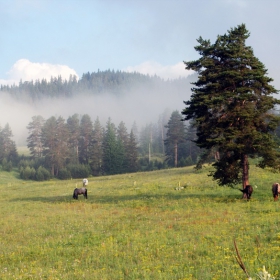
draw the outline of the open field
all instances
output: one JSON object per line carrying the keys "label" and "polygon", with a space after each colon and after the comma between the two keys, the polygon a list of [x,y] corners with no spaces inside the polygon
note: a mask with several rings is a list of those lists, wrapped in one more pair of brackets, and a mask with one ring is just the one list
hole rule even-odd
{"label": "open field", "polygon": [[[280,279],[280,252],[279,248],[280,236],[280,201],[274,203],[270,188],[274,181],[280,181],[280,176],[251,166],[251,184],[255,186],[251,201],[242,200],[240,190],[217,186],[208,175],[207,171],[196,172],[192,167],[141,173],[89,178],[88,201],[80,196],[78,202],[72,199],[73,188],[82,186],[82,180],[35,182],[18,180],[13,173],[0,172],[0,188],[1,192],[0,203],[0,279],[109,279],[197,279],[201,280],[228,279],[248,279],[236,261],[233,240],[235,239],[241,256],[250,276],[256,278],[256,274],[264,265],[276,279]],[[181,190],[174,190],[179,184],[186,187]]]}
{"label": "open field", "polygon": [[30,156],[30,151],[28,147],[26,146],[19,146],[21,147],[17,147],[17,149],[19,156]]}

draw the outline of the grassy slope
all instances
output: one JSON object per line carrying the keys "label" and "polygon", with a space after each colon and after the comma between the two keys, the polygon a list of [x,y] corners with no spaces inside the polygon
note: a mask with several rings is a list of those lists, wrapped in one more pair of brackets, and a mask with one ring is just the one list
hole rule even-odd
{"label": "grassy slope", "polygon": [[[279,241],[280,237],[279,202],[274,202],[271,193],[271,184],[279,179],[277,174],[251,167],[251,184],[256,186],[251,201],[247,202],[241,199],[241,192],[235,189],[219,187],[207,175],[207,171],[196,172],[191,168],[184,168],[151,172],[89,178],[88,201],[81,196],[77,202],[72,199],[73,188],[82,184],[81,180],[39,182],[23,181],[15,178],[15,174],[0,172],[0,188],[1,192],[0,203],[0,279],[153,279],[246,279],[245,275],[236,262],[233,240],[236,239],[239,250],[248,271],[252,277],[265,265],[268,271],[277,278],[279,274],[278,269],[280,262]],[[179,191],[174,189],[179,185],[187,187]]]}

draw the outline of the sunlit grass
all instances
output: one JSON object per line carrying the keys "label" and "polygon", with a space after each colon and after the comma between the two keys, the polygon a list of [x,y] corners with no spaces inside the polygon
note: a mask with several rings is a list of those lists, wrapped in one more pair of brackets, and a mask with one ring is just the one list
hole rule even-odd
{"label": "sunlit grass", "polygon": [[[242,193],[236,189],[220,187],[207,176],[207,171],[195,172],[192,167],[151,172],[89,178],[88,201],[81,196],[77,202],[72,199],[73,188],[83,185],[81,180],[35,182],[19,180],[4,172],[0,173],[1,206],[0,233],[0,279],[161,279],[247,279],[236,261],[233,240],[237,242],[240,253],[248,271],[252,277],[265,266],[269,272],[277,279],[279,275],[280,255],[279,245],[280,239],[279,202],[274,202],[271,193],[271,184],[279,179],[277,174],[251,167],[251,185],[256,186],[250,202],[241,199]],[[181,190],[174,190],[179,186],[185,187]]]}

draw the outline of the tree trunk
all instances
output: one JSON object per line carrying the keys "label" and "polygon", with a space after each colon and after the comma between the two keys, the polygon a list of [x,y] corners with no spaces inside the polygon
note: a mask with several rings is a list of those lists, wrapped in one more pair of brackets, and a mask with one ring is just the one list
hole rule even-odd
{"label": "tree trunk", "polygon": [[149,145],[148,158],[148,159],[149,164],[151,160],[151,150],[150,143],[149,141]]}
{"label": "tree trunk", "polygon": [[54,164],[52,164],[51,169],[51,175],[54,176]]}
{"label": "tree trunk", "polygon": [[[243,170],[242,179],[243,189],[245,189],[248,184],[249,186],[249,167],[248,156],[247,154],[243,154],[242,157],[242,166]],[[244,192],[243,197],[243,198],[247,198],[246,194]]]}
{"label": "tree trunk", "polygon": [[79,161],[79,151],[78,146],[77,144],[75,148],[76,152],[76,156],[75,163],[78,163]]}
{"label": "tree trunk", "polygon": [[215,161],[219,161],[220,159],[220,155],[219,151],[215,151],[214,155],[215,159]]}
{"label": "tree trunk", "polygon": [[178,145],[179,144],[175,143],[174,148],[174,166],[177,167],[178,163]]}
{"label": "tree trunk", "polygon": [[162,149],[162,153],[165,154],[165,149],[164,140],[164,136],[163,125],[161,125],[161,135]]}

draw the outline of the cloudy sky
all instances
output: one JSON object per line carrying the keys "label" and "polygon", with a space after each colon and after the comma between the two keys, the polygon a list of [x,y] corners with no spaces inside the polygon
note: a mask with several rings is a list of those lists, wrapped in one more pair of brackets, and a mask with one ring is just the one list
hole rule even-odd
{"label": "cloudy sky", "polygon": [[196,39],[200,36],[213,42],[219,34],[224,34],[232,27],[244,22],[251,34],[247,44],[253,47],[256,56],[264,63],[275,83],[280,89],[277,73],[280,73],[280,57],[278,53],[280,37],[279,33],[280,23],[280,0],[274,0],[8,0],[0,0],[0,83],[17,83],[20,79],[25,80],[40,79],[60,75],[67,79],[71,73],[81,77],[82,73],[109,69],[141,72],[151,74],[156,74],[164,78],[174,78],[188,75],[181,61],[197,59],[198,55],[194,50]]}
{"label": "cloudy sky", "polygon": [[[222,35],[232,28],[244,22],[251,35],[246,44],[253,48],[255,55],[267,67],[269,77],[273,78],[275,87],[280,90],[280,57],[279,53],[280,39],[280,0],[8,0],[0,0],[0,84],[17,84],[20,80],[25,81],[61,76],[67,80],[70,74],[81,77],[83,73],[109,70],[135,71],[145,74],[157,75],[165,79],[172,79],[189,75],[182,62],[198,59],[199,55],[194,50],[198,38],[210,39],[213,44],[218,35]],[[157,117],[167,108],[181,111],[184,106],[183,101],[188,98],[183,91],[183,95],[163,96],[161,92],[149,98],[149,102],[142,100],[136,93],[118,102],[107,97],[97,100],[74,100],[67,104],[63,101],[54,103],[41,102],[36,108],[30,104],[17,104],[9,97],[2,94],[0,98],[0,128],[8,122],[17,141],[26,140],[26,128],[32,116],[41,115],[46,119],[54,115],[67,118],[73,114],[90,114],[92,121],[103,114],[104,120],[110,117],[117,125],[120,120],[127,122],[142,122],[150,120],[156,121]],[[77,106],[80,102],[84,105],[79,107],[81,111],[77,112]]]}

